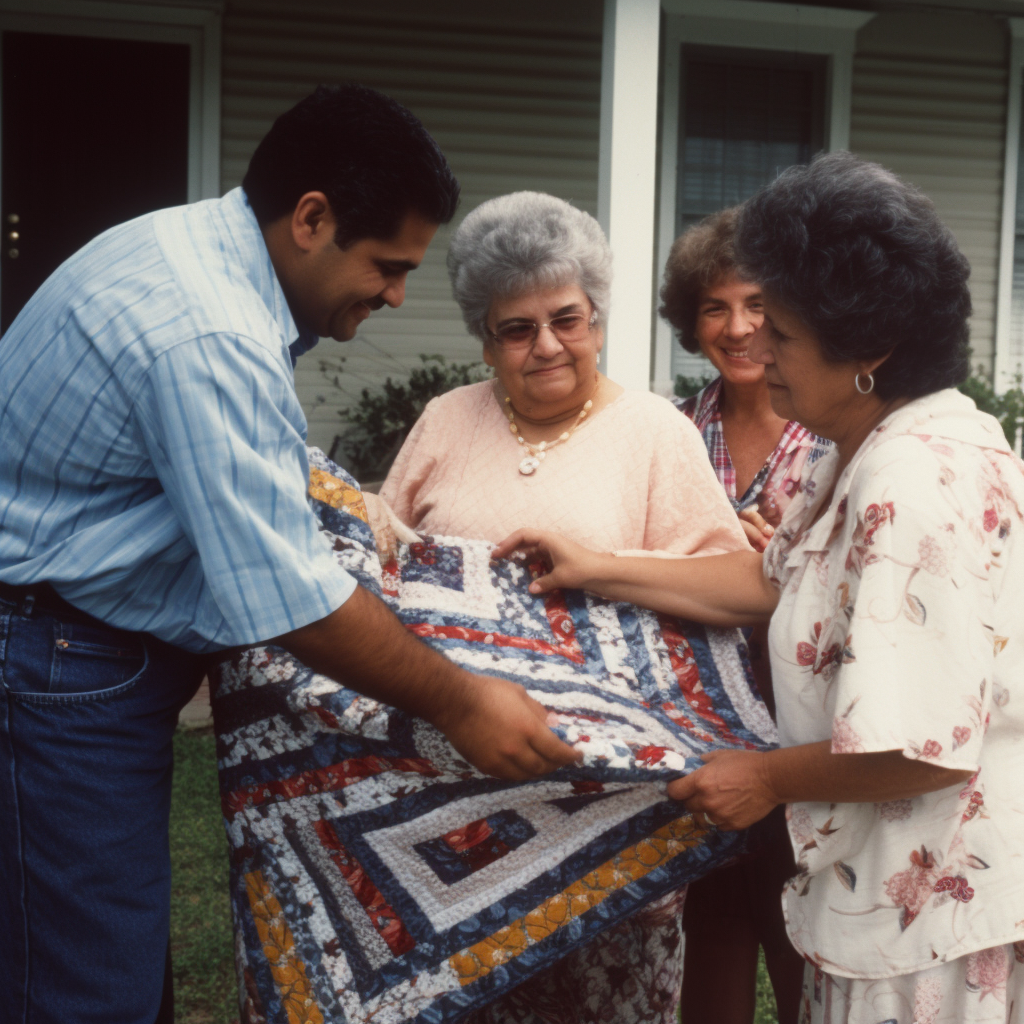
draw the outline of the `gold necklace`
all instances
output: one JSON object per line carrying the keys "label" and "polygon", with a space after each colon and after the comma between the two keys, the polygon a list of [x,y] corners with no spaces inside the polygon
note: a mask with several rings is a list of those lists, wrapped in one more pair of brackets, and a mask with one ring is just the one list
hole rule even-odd
{"label": "gold necklace", "polygon": [[510,431],[527,453],[520,462],[518,467],[520,474],[527,476],[532,475],[540,466],[548,451],[560,444],[568,441],[585,419],[592,408],[593,404],[592,400],[587,400],[580,411],[574,424],[569,430],[563,432],[554,440],[550,442],[544,441],[535,446],[524,439],[516,425],[510,397],[506,397],[505,401]]}

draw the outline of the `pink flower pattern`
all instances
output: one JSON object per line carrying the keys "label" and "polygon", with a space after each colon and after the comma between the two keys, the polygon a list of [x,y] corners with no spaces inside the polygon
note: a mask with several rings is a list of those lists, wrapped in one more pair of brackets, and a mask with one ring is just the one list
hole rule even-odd
{"label": "pink flower pattern", "polygon": [[[1024,818],[1024,787],[1010,779],[1013,737],[1024,731],[1024,618],[1024,541],[1008,542],[1024,529],[1024,466],[1006,449],[995,421],[980,418],[961,395],[947,391],[910,402],[879,426],[836,479],[837,455],[826,455],[805,470],[804,479],[764,556],[765,574],[781,591],[769,638],[781,740],[786,746],[830,739],[834,753],[849,754],[901,750],[905,756],[954,770],[972,769],[973,778],[955,789],[870,804],[799,803],[790,808],[787,821],[802,871],[783,895],[793,945],[811,961],[851,978],[882,978],[934,968],[967,942],[1013,936],[1024,944],[1024,908],[1000,895],[1019,891],[1006,850],[1005,822]],[[922,1024],[945,1024],[930,983],[908,998]],[[980,959],[972,974],[991,1000],[999,985]],[[824,514],[813,504],[814,496],[832,492]]]}
{"label": "pink flower pattern", "polygon": [[839,1024],[844,1021],[862,1024],[1010,1024],[1018,1019],[1020,1006],[1024,1004],[1024,969],[1020,969],[1014,945],[999,945],[974,952],[943,965],[930,967],[913,973],[878,979],[845,978],[827,973],[809,964],[805,970],[799,1024]]}

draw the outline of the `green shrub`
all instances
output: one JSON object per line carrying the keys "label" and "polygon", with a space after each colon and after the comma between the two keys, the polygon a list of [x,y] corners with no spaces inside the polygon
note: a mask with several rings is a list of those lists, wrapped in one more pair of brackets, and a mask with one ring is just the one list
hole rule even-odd
{"label": "green shrub", "polygon": [[[385,476],[406,437],[430,400],[457,387],[481,381],[489,377],[489,370],[481,363],[450,363],[441,355],[420,355],[423,365],[412,370],[405,381],[389,378],[377,389],[363,388],[357,402],[339,413],[347,427],[336,437],[329,456],[341,464],[361,481],[379,480]],[[337,377],[331,382],[340,388],[341,381]],[[325,373],[330,367],[321,365]]]}
{"label": "green shrub", "polygon": [[[1018,426],[1024,418],[1024,391],[1022,387],[1024,379],[1019,372],[1014,378],[1014,386],[998,396],[983,366],[978,365],[970,377],[959,386],[959,390],[973,400],[980,411],[989,413],[999,420],[1007,440],[1013,448],[1016,443]],[[676,396],[685,398],[697,393],[713,380],[713,376],[690,377],[678,374],[675,379],[674,392]]]}
{"label": "green shrub", "polygon": [[1016,444],[1018,425],[1024,416],[1024,391],[1022,391],[1022,376],[1019,372],[1014,378],[1014,386],[1008,389],[1002,395],[997,395],[984,368],[978,365],[972,375],[959,386],[959,390],[973,400],[979,410],[989,413],[998,419],[1008,442],[1013,448]]}
{"label": "green shrub", "polygon": [[699,377],[690,377],[679,374],[675,377],[674,393],[677,397],[686,398],[696,394],[715,379],[715,374],[704,374]]}

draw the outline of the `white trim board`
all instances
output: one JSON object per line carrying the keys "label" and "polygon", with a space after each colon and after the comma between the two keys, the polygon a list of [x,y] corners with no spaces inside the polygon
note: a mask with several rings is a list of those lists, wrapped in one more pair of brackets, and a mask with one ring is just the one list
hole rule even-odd
{"label": "white trim board", "polygon": [[190,6],[107,0],[0,0],[0,32],[4,30],[181,43],[188,45],[191,51],[188,173],[187,198],[190,202],[220,196],[220,148],[221,0],[191,0]]}
{"label": "white trim board", "polygon": [[[876,15],[872,12],[813,7],[753,0],[661,0],[666,13],[663,36],[660,144],[661,155],[657,242],[657,274],[659,281],[675,236],[678,151],[680,55],[683,43],[823,55],[828,58],[827,92],[826,149],[832,151],[847,148],[849,141],[853,57],[857,32]],[[673,329],[660,318],[656,318],[652,390],[671,396],[674,381],[671,373]]]}
{"label": "white trim board", "polygon": [[1022,106],[1022,91],[1024,87],[1024,18],[1007,18],[1011,39],[1008,78],[1007,111],[1005,135],[1004,168],[997,288],[995,341],[993,367],[993,384],[998,394],[1009,388],[1018,367],[1013,365],[1010,351],[1013,291],[1013,268],[1015,243],[1017,194],[1020,159]]}
{"label": "white trim board", "polygon": [[658,0],[606,0],[603,44],[598,189],[598,218],[605,231],[614,255],[614,270],[602,368],[614,381],[630,389],[647,390],[650,384],[651,373],[655,235],[658,126],[657,120],[659,35],[661,12]]}

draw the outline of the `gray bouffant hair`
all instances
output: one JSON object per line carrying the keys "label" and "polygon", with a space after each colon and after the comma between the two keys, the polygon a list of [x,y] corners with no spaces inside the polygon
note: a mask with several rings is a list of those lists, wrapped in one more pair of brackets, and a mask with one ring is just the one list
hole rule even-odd
{"label": "gray bouffant hair", "polygon": [[687,352],[696,353],[701,349],[695,334],[697,315],[702,293],[729,275],[735,273],[741,277],[733,241],[741,207],[735,206],[710,215],[688,229],[674,241],[667,261],[660,295],[661,303],[658,312],[678,332],[680,344]]}
{"label": "gray bouffant hair", "polygon": [[537,290],[578,284],[591,301],[600,322],[606,321],[612,273],[610,248],[601,227],[591,215],[554,196],[536,192],[522,191],[488,200],[468,214],[451,238],[447,261],[454,297],[461,309],[468,330],[485,342],[490,338],[486,321],[493,300],[519,296]]}
{"label": "gray bouffant hair", "polygon": [[827,360],[854,361],[891,354],[874,373],[877,394],[884,399],[921,396],[961,383],[969,372],[970,267],[947,226],[942,223],[931,201],[919,190],[880,165],[861,160],[844,151],[819,156],[809,165],[791,167],[743,205],[735,237],[737,259],[747,275],[760,282],[766,295],[792,310],[814,331]]}

